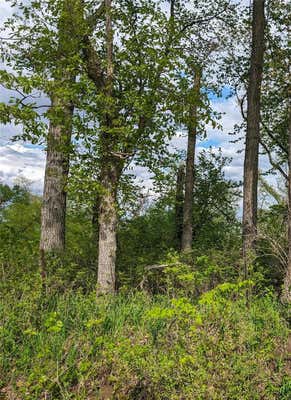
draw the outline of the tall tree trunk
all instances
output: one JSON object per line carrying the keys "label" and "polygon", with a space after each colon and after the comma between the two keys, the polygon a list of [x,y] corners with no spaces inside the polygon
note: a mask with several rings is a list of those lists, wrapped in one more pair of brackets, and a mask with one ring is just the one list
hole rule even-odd
{"label": "tall tree trunk", "polygon": [[183,214],[183,228],[181,250],[184,252],[190,251],[192,247],[193,227],[193,204],[194,182],[194,169],[195,153],[197,130],[197,115],[200,92],[201,78],[201,70],[198,66],[195,70],[195,74],[193,92],[192,103],[190,106],[188,133],[187,155],[186,166],[185,188],[185,192]]}
{"label": "tall tree trunk", "polygon": [[244,274],[247,279],[248,272],[249,256],[254,248],[257,230],[257,198],[258,176],[258,161],[260,130],[260,107],[261,87],[263,67],[264,49],[264,41],[265,19],[264,10],[265,0],[253,0],[253,6],[252,29],[252,44],[248,87],[247,94],[247,126],[245,150],[244,170],[243,209],[243,244]]}
{"label": "tall tree trunk", "polygon": [[48,136],[47,141],[47,151],[41,219],[40,260],[43,278],[45,275],[45,254],[49,252],[55,252],[62,253],[65,247],[65,240],[66,194],[66,188],[69,170],[71,136],[72,132],[73,101],[74,91],[72,91],[72,86],[75,82],[77,73],[79,66],[76,59],[81,49],[81,44],[80,40],[82,28],[79,23],[82,13],[82,9],[80,0],[62,0],[57,29],[58,40],[58,44],[55,62],[55,67],[52,72],[53,80],[51,99],[52,103]]}
{"label": "tall tree trunk", "polygon": [[289,116],[288,133],[288,189],[288,260],[286,274],[284,279],[282,295],[281,298],[283,302],[290,303],[291,301],[291,119]]}
{"label": "tall tree trunk", "polygon": [[[112,101],[109,100],[104,115],[103,127],[105,128],[101,135],[101,144],[102,150],[100,179],[102,188],[100,195],[99,222],[98,265],[97,292],[98,294],[114,292],[115,290],[116,275],[115,271],[117,244],[117,188],[120,176],[122,170],[122,166],[113,154],[115,147],[115,138],[111,131],[114,126],[113,122],[116,111]],[[107,98],[113,100],[113,82],[114,78],[113,55],[113,33],[111,12],[112,12],[112,0],[105,0],[106,26],[106,78],[104,92]]]}
{"label": "tall tree trunk", "polygon": [[181,245],[183,229],[183,211],[184,195],[185,173],[185,166],[183,162],[181,165],[180,163],[177,173],[176,191],[175,206],[175,238],[177,245],[177,250],[181,250]]}
{"label": "tall tree trunk", "polygon": [[[47,151],[42,208],[41,217],[41,230],[40,249],[42,256],[48,252],[62,252],[65,247],[65,226],[66,204],[66,187],[69,170],[69,149],[71,138],[72,128],[71,124],[73,109],[71,105],[62,106],[62,113],[65,122],[61,125],[51,121],[50,123],[47,144]],[[59,107],[58,101],[55,97],[52,101],[52,107]]]}
{"label": "tall tree trunk", "polygon": [[112,162],[108,161],[104,163],[101,173],[102,192],[100,195],[99,222],[98,261],[97,293],[113,293],[115,290],[116,274],[115,270],[117,243],[117,224],[118,220],[117,207],[117,188],[120,176],[121,170],[120,166],[114,161]]}

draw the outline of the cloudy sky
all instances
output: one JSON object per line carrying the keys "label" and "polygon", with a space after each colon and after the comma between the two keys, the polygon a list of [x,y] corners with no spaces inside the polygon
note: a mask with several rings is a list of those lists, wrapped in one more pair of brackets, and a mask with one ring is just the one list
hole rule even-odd
{"label": "cloudy sky", "polygon": [[[12,136],[21,131],[21,128],[11,125],[0,125],[0,181],[13,185],[15,178],[22,176],[28,179],[32,182],[32,190],[38,193],[42,193],[42,189],[44,173],[45,153],[41,147],[19,142],[15,143],[11,141]],[[197,150],[198,152],[210,146],[217,151],[220,147],[224,155],[232,158],[233,160],[230,166],[226,167],[226,175],[233,179],[239,180],[242,178],[243,166],[243,153],[237,153],[241,149],[244,143],[230,143],[234,138],[229,136],[228,132],[232,132],[235,124],[241,121],[240,111],[235,98],[221,98],[211,100],[214,109],[222,113],[221,124],[224,130],[208,129],[206,140],[198,141]],[[4,0],[0,0],[0,25],[12,11]],[[186,149],[186,138],[178,135],[172,140],[172,145],[179,149]],[[0,85],[0,101],[6,101],[9,95]],[[139,177],[148,180],[148,174],[143,169],[139,169],[135,171]],[[266,158],[261,158],[261,168],[265,169],[268,167]]]}

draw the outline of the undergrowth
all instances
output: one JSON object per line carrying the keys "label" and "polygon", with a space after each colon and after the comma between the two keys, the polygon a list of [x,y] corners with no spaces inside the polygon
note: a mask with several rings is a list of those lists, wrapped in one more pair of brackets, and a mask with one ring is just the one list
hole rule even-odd
{"label": "undergrowth", "polygon": [[[96,297],[95,292],[87,293],[77,290],[44,293],[38,281],[22,290],[12,292],[6,291],[1,303],[1,359],[0,382],[3,395],[10,399],[36,400],[43,399],[155,399],[159,400],[190,399],[229,399],[234,400],[277,399],[286,400],[290,398],[291,386],[287,361],[288,329],[274,295],[269,291],[257,297],[253,281],[238,281],[219,283],[200,294],[189,289],[194,280],[199,278],[196,271],[193,275],[182,266],[166,269],[163,273],[170,289],[166,294],[151,294],[141,291],[119,294],[113,297]],[[245,294],[252,286],[254,294],[248,308]]]}

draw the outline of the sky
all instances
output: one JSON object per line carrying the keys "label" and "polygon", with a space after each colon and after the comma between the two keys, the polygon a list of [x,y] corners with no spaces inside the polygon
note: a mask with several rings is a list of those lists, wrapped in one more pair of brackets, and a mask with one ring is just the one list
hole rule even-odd
{"label": "sky", "polygon": [[[18,141],[13,143],[11,139],[15,134],[21,132],[21,128],[13,125],[0,125],[0,181],[7,183],[12,185],[16,177],[20,175],[28,179],[32,182],[32,190],[38,193],[42,193],[45,159],[45,153],[42,147]],[[241,121],[240,111],[235,98],[221,98],[212,102],[212,107],[218,112],[223,113],[220,122],[224,130],[207,128],[207,139],[201,140],[199,139],[197,143],[197,153],[211,146],[213,150],[218,152],[220,147],[224,156],[232,157],[232,161],[225,171],[227,177],[236,180],[241,180],[243,168],[243,153],[237,153],[243,148],[243,143],[230,143],[235,138],[227,133],[233,131],[234,125]],[[179,132],[171,141],[171,147],[180,150],[185,150],[187,141],[186,137]],[[143,179],[146,186],[150,185],[149,178],[148,172],[140,167],[130,173],[136,173],[138,177]]]}
{"label": "sky", "polygon": [[[31,189],[38,194],[42,194],[45,160],[45,153],[42,147],[22,142],[12,142],[11,139],[14,135],[21,132],[21,127],[10,124],[5,126],[0,124],[0,182],[12,185],[19,176],[24,177],[31,181]],[[236,180],[241,180],[243,173],[243,152],[237,152],[243,149],[243,142],[231,143],[235,137],[229,136],[229,132],[233,132],[234,125],[241,122],[241,114],[236,99],[224,96],[220,98],[211,97],[211,101],[213,109],[223,114],[220,123],[223,128],[222,130],[207,128],[207,140],[198,140],[197,145],[197,153],[211,146],[213,150],[218,152],[221,147],[223,155],[233,158],[231,164],[225,168],[226,177]],[[143,182],[144,185],[150,187],[151,185],[148,172],[140,167],[130,172],[137,175],[138,181]],[[186,148],[186,138],[179,133],[171,140],[171,146],[181,150]],[[0,0],[0,26],[11,12],[9,5],[4,0]],[[8,94],[0,85],[0,101],[6,101],[8,98]],[[260,164],[260,168],[264,170],[269,168],[266,157],[261,157]]]}

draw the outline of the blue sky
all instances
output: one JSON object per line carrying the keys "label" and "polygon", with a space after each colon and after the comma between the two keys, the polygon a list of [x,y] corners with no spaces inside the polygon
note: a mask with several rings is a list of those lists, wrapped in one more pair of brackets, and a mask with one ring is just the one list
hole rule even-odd
{"label": "blue sky", "polygon": [[[14,143],[11,140],[12,136],[20,132],[22,127],[11,125],[0,125],[0,179],[12,185],[14,178],[21,175],[32,181],[32,186],[34,190],[40,193],[42,189],[42,184],[43,180],[45,156],[43,148],[29,143],[18,142]],[[230,143],[228,132],[232,131],[234,124],[240,121],[240,114],[234,98],[227,99],[225,95],[230,93],[227,88],[220,99],[212,95],[209,96],[215,110],[224,113],[222,117],[221,123],[223,127],[222,131],[209,127],[207,130],[207,139],[197,141],[197,153],[203,149],[212,146],[216,151],[221,147],[224,154],[234,159],[226,174],[233,179],[240,179],[242,172],[242,155],[235,154],[239,146]],[[186,137],[178,132],[171,142],[171,146],[180,150],[186,149]],[[135,172],[141,177],[146,178],[147,174],[139,168]]]}
{"label": "blue sky", "polygon": [[[12,125],[0,126],[0,181],[12,184],[17,176],[22,176],[28,179],[32,182],[32,190],[38,193],[42,192],[44,172],[45,156],[44,151],[42,147],[20,142],[14,143],[11,140],[12,136],[20,132],[22,128]],[[227,133],[232,132],[235,124],[241,121],[240,111],[236,101],[235,97],[228,97],[231,90],[229,87],[225,87],[222,92],[222,96],[218,97],[212,93],[209,93],[209,98],[214,110],[223,114],[220,122],[222,126],[222,130],[215,129],[208,127],[206,140],[198,140],[197,147],[198,154],[201,150],[212,146],[215,152],[221,148],[224,155],[232,158],[233,160],[230,166],[225,168],[226,176],[232,179],[241,180],[243,171],[243,153],[237,153],[243,146],[243,142],[235,143],[229,142],[235,138]],[[178,133],[172,140],[170,145],[180,150],[186,149],[186,138]],[[141,168],[135,168],[135,172],[137,176],[146,186],[151,187],[148,172]],[[0,26],[10,13],[10,6],[2,0],[0,2]],[[260,162],[260,167],[263,171],[269,167],[266,157],[261,157]],[[0,85],[0,101],[8,98],[9,94]],[[275,178],[270,179],[275,183]]]}
{"label": "blue sky", "polygon": [[[20,132],[22,127],[11,125],[0,125],[0,181],[7,183],[11,185],[17,177],[22,176],[30,180],[32,190],[37,193],[41,194],[43,183],[45,159],[45,153],[42,146],[33,145],[29,143],[15,142],[11,141],[12,136]],[[228,134],[233,131],[234,124],[241,122],[241,115],[235,97],[228,97],[230,91],[227,87],[223,92],[223,96],[218,98],[213,95],[209,96],[210,100],[215,111],[223,114],[220,121],[222,129],[213,129],[210,125],[207,129],[207,138],[197,140],[197,153],[211,146],[213,150],[218,152],[221,147],[223,155],[232,158],[231,164],[225,168],[226,177],[236,180],[241,180],[243,172],[243,152],[237,152],[243,148],[243,142],[232,143],[234,137]],[[149,188],[151,187],[151,183],[148,172],[143,168],[137,167],[131,172],[136,174],[139,182]],[[186,150],[186,137],[181,132],[177,132],[177,134],[171,141],[171,147],[180,150]],[[269,166],[266,157],[260,157],[261,169],[266,170]],[[274,177],[272,182],[275,183]]]}

